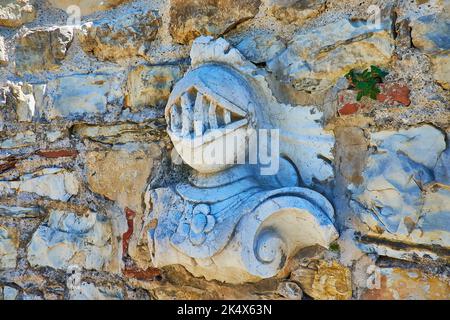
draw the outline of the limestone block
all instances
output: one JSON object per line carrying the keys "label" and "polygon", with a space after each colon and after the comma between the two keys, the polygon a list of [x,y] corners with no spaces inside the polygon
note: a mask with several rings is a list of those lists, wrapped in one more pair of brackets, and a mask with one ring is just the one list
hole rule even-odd
{"label": "limestone block", "polygon": [[268,12],[276,18],[287,23],[303,24],[306,20],[314,17],[318,15],[325,7],[326,1],[322,0],[316,1],[306,0],[270,0],[268,3]]}
{"label": "limestone block", "polygon": [[390,29],[390,21],[385,22],[378,30],[370,24],[345,20],[340,20],[333,23],[304,32],[300,32],[296,35],[287,49],[268,63],[269,70],[276,75],[278,79],[291,82],[297,90],[312,92],[317,91],[322,91],[331,87],[337,80],[350,70],[354,68],[366,68],[372,65],[382,66],[389,63],[394,47]]}
{"label": "limestone block", "polygon": [[0,66],[5,65],[9,62],[7,51],[5,44],[4,39],[1,35],[0,37]]}
{"label": "limestone block", "polygon": [[6,216],[18,218],[24,218],[39,217],[41,213],[41,210],[37,207],[24,207],[8,206],[0,205],[0,216]]}
{"label": "limestone block", "polygon": [[18,253],[17,253],[19,241],[17,229],[1,225],[0,228],[0,270],[12,269],[16,268],[16,262]]}
{"label": "limestone block", "polygon": [[28,131],[20,132],[12,136],[1,141],[0,142],[0,149],[13,149],[31,146],[32,145],[36,142],[36,136],[34,132],[29,130],[26,130]]}
{"label": "limestone block", "polygon": [[[450,244],[448,218],[450,212],[448,186],[436,183],[433,172],[439,159],[446,148],[445,137],[441,131],[429,125],[424,125],[419,127],[396,131],[380,131],[371,135],[371,143],[377,148],[370,154],[363,173],[364,183],[360,186],[349,186],[353,193],[351,205],[370,229],[372,236],[385,238],[397,241],[402,241],[412,244],[438,245],[448,248]],[[394,255],[388,251],[378,248],[376,250],[383,254]],[[398,254],[407,259],[408,251]]]}
{"label": "limestone block", "polygon": [[24,192],[33,193],[43,197],[47,197],[54,200],[67,201],[74,195],[78,194],[79,186],[79,182],[74,173],[60,168],[49,168],[27,175],[21,176],[19,181],[0,181],[0,194],[4,193],[5,194],[10,193],[14,191],[19,193]]}
{"label": "limestone block", "polygon": [[165,106],[166,104],[174,84],[182,77],[183,71],[180,66],[172,66],[168,65],[164,66],[152,66],[140,65],[131,71],[128,76],[127,86],[126,105],[131,108],[132,111],[138,111],[145,107],[155,107],[160,108]]}
{"label": "limestone block", "polygon": [[52,27],[50,28],[41,28],[29,30],[21,36],[16,46],[16,69],[19,74],[37,72],[47,70],[55,70],[60,66],[65,57],[73,39],[73,29],[70,27]]}
{"label": "limestone block", "polygon": [[107,151],[96,151],[88,152],[86,156],[86,168],[87,180],[92,191],[102,195],[114,201],[124,208],[127,207],[135,211],[140,211],[141,207],[142,199],[149,178],[153,170],[154,161],[161,156],[161,152],[159,148],[156,144],[139,144],[129,143],[120,146],[116,146]]}
{"label": "limestone block", "polygon": [[449,14],[444,11],[440,14],[436,14],[423,16],[411,22],[411,33],[413,45],[424,52],[432,54],[437,52],[449,50],[450,48],[450,26],[448,22]]}
{"label": "limestone block", "polygon": [[83,268],[101,271],[104,270],[108,272],[110,264],[114,258],[112,243],[111,224],[107,218],[97,213],[88,211],[83,214],[63,211],[53,210],[46,221],[40,225],[33,235],[27,249],[27,258],[30,264],[34,266],[48,266],[53,268],[66,270],[73,265]]}
{"label": "limestone block", "polygon": [[300,283],[301,287],[306,294],[317,300],[349,300],[352,296],[352,285],[350,269],[341,265],[335,261],[328,261],[320,260],[311,263],[306,267],[295,270],[291,275],[291,280]]}
{"label": "limestone block", "polygon": [[101,60],[116,61],[120,59],[126,59],[140,55],[144,55],[146,49],[145,46],[156,38],[161,23],[161,19],[157,11],[148,10],[146,11],[136,11],[111,19],[98,20],[93,22],[89,22],[81,26],[81,30],[77,33],[81,46],[85,52],[90,53]]}
{"label": "limestone block", "polygon": [[[441,154],[434,169],[434,173],[436,181],[447,185],[450,185],[450,164],[449,166],[450,160],[450,144],[445,151],[441,153]],[[450,135],[448,132],[447,137],[447,141],[450,141]]]}
{"label": "limestone block", "polygon": [[418,269],[384,268],[379,268],[372,284],[373,288],[368,289],[361,295],[360,299],[375,300],[446,300],[450,299],[450,280],[443,275],[435,275],[426,273]]}
{"label": "limestone block", "polygon": [[265,62],[270,60],[286,48],[285,43],[278,37],[265,30],[263,31],[254,33],[244,37],[244,38],[236,47],[245,57],[254,63],[260,63]]}
{"label": "limestone block", "polygon": [[13,105],[16,111],[17,119],[20,122],[31,122],[35,114],[36,110],[36,103],[33,92],[33,86],[29,84],[18,85],[12,84],[10,86],[10,91]]}
{"label": "limestone block", "polygon": [[33,21],[36,17],[36,12],[35,8],[32,3],[28,0],[0,0],[0,26],[11,27],[18,27],[29,22]]}
{"label": "limestone block", "polygon": [[80,284],[79,288],[75,288],[69,291],[69,299],[72,300],[124,300],[123,294],[120,289],[121,288],[117,288],[99,287],[92,283],[84,282]]}
{"label": "limestone block", "polygon": [[57,78],[49,82],[48,86],[47,95],[52,97],[53,103],[46,107],[45,113],[48,119],[66,118],[71,119],[78,119],[99,116],[106,112],[108,104],[119,101],[122,95],[121,86],[121,79],[118,77],[113,77],[108,74],[90,74],[86,75],[71,75]]}
{"label": "limestone block", "polygon": [[303,296],[303,294],[302,290],[298,284],[294,282],[286,281],[280,283],[277,289],[277,293],[281,296],[287,299],[292,300],[302,300]]}
{"label": "limestone block", "polygon": [[431,59],[432,63],[432,68],[435,80],[445,89],[450,90],[450,56],[448,51],[441,54],[434,55]]}
{"label": "limestone block", "polygon": [[5,286],[3,289],[3,296],[4,300],[15,300],[19,293],[19,291],[13,287]]}
{"label": "limestone block", "polygon": [[159,139],[160,131],[151,126],[146,124],[122,123],[123,124],[111,125],[98,125],[100,126],[82,124],[74,126],[74,133],[84,139],[89,139],[93,141],[110,144],[125,144],[131,142],[145,142],[149,141],[149,137],[155,137],[155,141]]}
{"label": "limestone block", "polygon": [[216,36],[224,34],[238,24],[254,17],[258,12],[261,2],[260,0],[217,0],[197,1],[171,0],[170,5],[170,22],[169,29],[174,41],[178,43],[187,44],[196,38],[201,35],[207,35]]}
{"label": "limestone block", "polygon": [[47,0],[53,7],[61,9],[67,11],[71,6],[75,6],[79,7],[81,15],[89,15],[98,11],[108,10],[117,6],[121,4],[130,1],[128,0]]}
{"label": "limestone block", "polygon": [[450,24],[448,23],[450,16],[448,12],[444,10],[441,13],[422,16],[410,23],[412,40],[414,46],[430,56],[432,64],[434,79],[447,90],[450,88],[449,65],[450,35]]}

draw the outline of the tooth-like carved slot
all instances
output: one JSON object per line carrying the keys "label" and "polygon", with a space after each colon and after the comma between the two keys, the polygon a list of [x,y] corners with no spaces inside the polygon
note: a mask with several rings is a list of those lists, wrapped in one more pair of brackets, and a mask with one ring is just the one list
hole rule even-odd
{"label": "tooth-like carved slot", "polygon": [[204,99],[203,95],[199,92],[197,92],[194,108],[194,130],[195,136],[200,136],[203,134],[204,126]]}
{"label": "tooth-like carved slot", "polygon": [[209,116],[209,125],[211,129],[217,129],[218,127],[217,117],[216,112],[216,105],[212,100],[209,105],[208,118]]}
{"label": "tooth-like carved slot", "polygon": [[181,118],[181,112],[180,108],[176,105],[172,105],[170,113],[171,117],[171,128],[172,132],[180,133],[182,127]]}
{"label": "tooth-like carved slot", "polygon": [[225,125],[229,124],[230,122],[231,124],[231,112],[225,109],[223,109],[223,117]]}
{"label": "tooth-like carved slot", "polygon": [[193,130],[192,111],[192,102],[189,93],[185,92],[181,97],[182,119],[182,127],[181,134],[183,137],[189,135]]}
{"label": "tooth-like carved slot", "polygon": [[[172,132],[182,138],[187,137],[194,139],[210,132],[210,129],[231,128],[236,124],[242,125],[245,118],[241,109],[222,97],[211,95],[211,93],[204,93],[194,87],[182,94],[180,98],[170,108],[169,126]],[[221,102],[226,104],[222,106]]]}

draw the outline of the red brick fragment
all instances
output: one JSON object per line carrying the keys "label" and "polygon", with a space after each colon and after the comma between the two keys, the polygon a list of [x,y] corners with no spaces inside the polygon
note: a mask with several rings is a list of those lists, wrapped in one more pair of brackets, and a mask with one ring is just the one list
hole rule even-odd
{"label": "red brick fragment", "polygon": [[410,105],[411,102],[409,98],[410,91],[408,87],[404,85],[396,83],[392,83],[388,84],[380,84],[381,93],[377,94],[377,100],[383,103],[386,103],[393,106],[396,102],[406,106]]}
{"label": "red brick fragment", "polygon": [[350,115],[356,113],[359,109],[363,107],[361,104],[357,103],[347,103],[338,111],[340,115]]}
{"label": "red brick fragment", "polygon": [[133,278],[142,281],[148,281],[153,280],[157,277],[161,275],[161,270],[156,268],[148,268],[145,270],[132,267],[129,267],[125,269],[124,268],[123,273],[124,275],[129,278]]}
{"label": "red brick fragment", "polygon": [[134,219],[136,215],[136,213],[132,210],[128,208],[125,208],[125,215],[127,222],[128,230],[124,233],[122,237],[123,249],[123,255],[124,257],[128,253],[128,249],[129,241],[134,231]]}
{"label": "red brick fragment", "polygon": [[36,152],[36,154],[42,157],[49,158],[71,157],[75,157],[78,155],[78,151],[74,149],[61,149],[59,150],[40,150]]}

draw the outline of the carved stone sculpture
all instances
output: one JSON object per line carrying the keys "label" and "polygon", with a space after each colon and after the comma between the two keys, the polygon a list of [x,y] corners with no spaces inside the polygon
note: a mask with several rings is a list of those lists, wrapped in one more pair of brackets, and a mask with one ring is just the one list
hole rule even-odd
{"label": "carved stone sculpture", "polygon": [[268,102],[267,90],[261,86],[261,78],[254,73],[256,69],[222,39],[214,41],[210,38],[203,37],[196,40],[191,51],[192,69],[174,87],[166,108],[167,130],[176,150],[183,160],[195,170],[187,183],[179,184],[171,188],[149,190],[146,201],[149,206],[147,219],[149,223],[148,240],[154,266],[160,267],[175,264],[181,264],[196,276],[234,283],[255,281],[280,274],[290,258],[302,248],[314,245],[327,246],[338,237],[334,224],[334,209],[324,196],[310,189],[298,187],[300,179],[295,166],[290,159],[281,157],[278,173],[271,175],[261,175],[260,164],[237,164],[235,159],[244,159],[253,153],[245,142],[221,155],[223,161],[210,162],[211,155],[215,155],[228,146],[228,141],[248,142],[259,129],[272,129],[264,104]]}

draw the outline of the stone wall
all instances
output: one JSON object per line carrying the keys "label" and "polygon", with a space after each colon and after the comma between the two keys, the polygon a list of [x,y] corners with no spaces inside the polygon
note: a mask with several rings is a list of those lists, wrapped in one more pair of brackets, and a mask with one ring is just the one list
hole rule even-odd
{"label": "stone wall", "polygon": [[[450,184],[449,31],[450,4],[449,0],[338,0],[103,0],[0,0],[0,299],[339,299],[450,299]],[[333,205],[340,238],[328,248],[310,247],[297,252],[280,275],[254,283],[232,284],[196,278],[179,265],[157,268],[152,261],[147,239],[150,190],[156,190],[160,197],[176,183],[186,181],[192,170],[187,165],[173,160],[173,146],[166,132],[165,107],[173,87],[191,67],[190,51],[194,40],[203,35],[222,38],[239,51],[265,81],[278,108],[270,110],[273,122],[291,133],[297,147],[284,150],[300,172],[300,185],[323,193]],[[350,69],[363,70],[373,65],[389,72],[373,100],[367,96],[358,101],[356,91],[344,76]]]}

